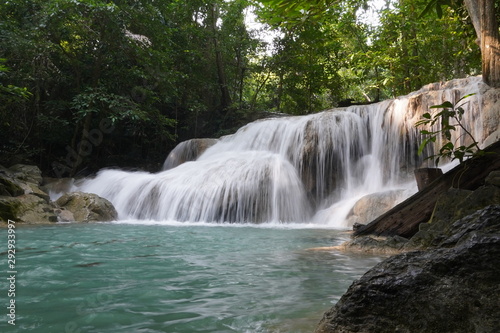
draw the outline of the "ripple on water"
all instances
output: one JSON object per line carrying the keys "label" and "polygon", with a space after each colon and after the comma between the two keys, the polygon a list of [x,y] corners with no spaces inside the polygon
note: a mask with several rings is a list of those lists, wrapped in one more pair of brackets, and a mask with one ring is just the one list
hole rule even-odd
{"label": "ripple on water", "polygon": [[96,224],[50,227],[25,228],[21,238],[26,250],[19,252],[18,281],[19,326],[13,329],[0,321],[0,331],[49,333],[58,332],[120,333],[125,332],[168,332],[187,333],[208,332],[295,333],[310,332],[322,315],[345,291],[352,281],[381,259],[376,257],[359,257],[331,252],[305,251],[309,248],[327,246],[340,242],[346,236],[335,230],[297,229],[245,226],[230,226]]}

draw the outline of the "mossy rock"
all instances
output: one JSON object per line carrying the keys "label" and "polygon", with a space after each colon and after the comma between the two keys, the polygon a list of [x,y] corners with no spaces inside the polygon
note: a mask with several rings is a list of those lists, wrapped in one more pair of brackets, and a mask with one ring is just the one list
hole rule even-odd
{"label": "mossy rock", "polygon": [[1,196],[0,199],[0,221],[6,222],[9,220],[16,220],[17,218],[17,213],[19,210],[20,203],[19,200],[11,200],[14,198],[5,196]]}
{"label": "mossy rock", "polygon": [[16,178],[22,181],[39,185],[41,184],[43,179],[41,170],[37,166],[20,164],[17,164],[10,167],[9,170],[13,172]]}
{"label": "mossy rock", "polygon": [[495,182],[497,171],[490,173],[485,183],[487,184],[480,187],[474,191],[470,191],[457,189],[450,189],[438,199],[432,218],[428,223],[421,224],[418,231],[410,240],[406,246],[407,249],[419,249],[437,246],[450,236],[453,231],[453,224],[457,221],[475,212],[491,205],[500,205],[500,187],[491,184]]}
{"label": "mossy rock", "polygon": [[102,198],[95,194],[79,192],[72,192],[62,195],[56,202],[57,206],[72,213],[76,222],[96,222],[117,220],[118,215],[113,205],[106,199]]}
{"label": "mossy rock", "polygon": [[7,222],[8,219],[18,222],[31,223],[48,223],[57,222],[57,217],[54,212],[54,207],[46,202],[44,199],[32,194],[27,194],[15,197],[5,197],[7,196],[0,197],[0,220]]}
{"label": "mossy rock", "polygon": [[25,193],[25,191],[24,190],[19,182],[6,176],[0,172],[0,195],[5,196],[11,196],[13,197],[21,195]]}

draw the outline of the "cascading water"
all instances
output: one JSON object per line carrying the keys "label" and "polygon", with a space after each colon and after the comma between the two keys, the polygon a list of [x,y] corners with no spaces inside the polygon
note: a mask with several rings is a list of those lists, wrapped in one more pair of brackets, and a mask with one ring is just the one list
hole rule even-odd
{"label": "cascading water", "polygon": [[[324,223],[339,227],[347,227],[345,220],[354,203],[365,195],[403,188],[398,199],[402,200],[416,190],[411,172],[424,161],[416,153],[420,139],[414,125],[429,108],[446,100],[454,101],[466,93],[478,92],[479,79],[472,79],[464,86],[443,89],[434,87],[396,99],[365,106],[354,106],[342,109],[335,109],[312,115],[261,120],[248,124],[232,135],[211,142],[200,156],[178,149],[172,152],[181,158],[170,156],[165,163],[167,170],[155,174],[112,170],[103,170],[93,179],[86,180],[78,190],[99,194],[113,202],[122,219],[140,219],[217,222],[246,222],[257,223],[269,221]],[[474,96],[466,106],[465,123],[476,125],[469,130],[477,135],[480,130],[478,100],[481,96]]]}
{"label": "cascading water", "polygon": [[[122,218],[187,221],[231,222],[304,221],[309,215],[309,209],[303,187],[293,166],[279,155],[268,152],[254,151],[231,153],[221,153],[213,158],[208,158],[201,161],[187,162],[175,168],[156,174],[137,172],[133,173],[115,170],[107,170],[102,172],[93,180],[88,181],[82,186],[82,190],[99,194],[111,200]],[[103,187],[104,182],[112,185]]]}

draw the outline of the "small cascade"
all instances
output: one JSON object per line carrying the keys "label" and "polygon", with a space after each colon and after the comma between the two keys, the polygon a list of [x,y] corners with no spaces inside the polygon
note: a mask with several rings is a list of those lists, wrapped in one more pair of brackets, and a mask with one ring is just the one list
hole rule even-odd
{"label": "small cascade", "polygon": [[[346,219],[353,205],[363,196],[387,191],[400,194],[399,201],[407,197],[417,189],[413,180],[413,170],[422,165],[424,158],[416,155],[421,139],[414,125],[430,107],[448,100],[453,102],[465,94],[479,92],[480,78],[472,78],[458,82],[452,81],[445,86],[437,84],[428,86],[410,95],[370,105],[334,109],[311,115],[268,119],[256,121],[243,127],[234,134],[217,140],[182,142],[167,158],[163,171],[155,174],[112,170],[103,170],[95,178],[84,181],[79,190],[96,193],[108,199],[116,206],[121,218],[188,221],[259,223],[269,221],[322,223],[346,228]],[[464,121],[475,136],[481,139],[480,108],[480,94],[470,98],[464,107],[466,111]]]}

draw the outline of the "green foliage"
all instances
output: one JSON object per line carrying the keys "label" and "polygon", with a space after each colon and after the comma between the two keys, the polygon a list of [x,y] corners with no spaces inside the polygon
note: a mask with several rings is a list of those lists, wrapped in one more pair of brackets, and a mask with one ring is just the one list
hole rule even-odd
{"label": "green foliage", "polygon": [[[360,20],[360,13],[372,6],[372,2],[343,0],[337,1],[322,0],[318,1],[260,0],[261,5],[259,13],[264,21],[279,30],[286,31],[285,36],[292,35],[295,41],[303,30],[311,26],[317,31],[330,30],[325,39],[338,45],[330,51],[333,56],[328,59],[329,65],[336,69],[336,76],[330,78],[331,84],[335,86],[333,91],[323,85],[322,88],[330,98],[331,103],[347,98],[359,101],[370,101],[399,96],[418,89],[426,83],[479,74],[481,69],[479,48],[475,43],[476,36],[473,27],[468,21],[467,13],[462,5],[444,6],[449,1],[391,0],[387,1],[385,6],[376,10],[380,23],[374,24]],[[440,17],[419,14],[439,7]],[[319,41],[310,41],[315,45]]]}
{"label": "green foliage", "polygon": [[[21,88],[10,84],[6,86],[0,82],[0,100],[5,104],[10,104],[14,102],[19,101],[19,99],[28,99],[31,95],[31,94],[26,87]],[[4,65],[7,61],[7,59],[0,58],[0,79],[9,71],[8,67]]]}
{"label": "green foliage", "polygon": [[[407,93],[427,83],[479,73],[480,65],[479,48],[474,43],[474,32],[463,9],[440,5],[444,1],[389,0],[384,8],[378,9],[381,24],[375,25],[360,20],[359,13],[370,7],[370,1],[336,0],[301,1],[283,0],[195,0],[191,1],[171,0],[160,1],[142,0],[18,0],[0,2],[0,58],[9,60],[0,62],[0,158],[5,161],[20,152],[46,169],[55,161],[63,160],[69,148],[76,152],[85,135],[104,120],[111,120],[114,128],[90,154],[83,157],[81,167],[98,168],[130,159],[130,165],[149,159],[160,165],[170,149],[179,141],[195,137],[206,137],[228,134],[266,110],[296,114],[314,113],[333,106],[343,100],[372,101]],[[245,23],[245,15],[251,7],[263,24],[261,34],[274,34],[274,40],[261,40]],[[439,19],[426,15],[416,19],[420,13],[435,9],[438,4],[444,14]]]}
{"label": "green foliage", "polygon": [[[1,139],[6,148],[0,150],[1,159],[8,161],[19,149],[31,152],[26,157],[40,162],[46,170],[54,160],[62,160],[69,150],[78,151],[79,144],[92,129],[98,128],[103,119],[110,119],[114,128],[88,156],[82,156],[83,162],[80,167],[97,167],[116,162],[112,160],[106,161],[107,156],[120,156],[125,160],[133,153],[136,164],[148,158],[160,164],[177,141],[197,136],[211,136],[242,124],[248,112],[238,112],[233,108],[223,109],[219,79],[224,74],[230,96],[237,108],[245,108],[245,76],[249,74],[249,55],[258,47],[258,43],[248,32],[245,26],[243,13],[248,4],[246,0],[225,1],[217,0],[187,2],[176,0],[153,2],[149,0],[129,1],[85,0],[20,0],[0,3],[0,57],[9,59],[10,72],[1,72],[1,101],[9,98],[13,102],[0,105],[2,118]],[[209,15],[214,9],[220,21],[215,27],[210,24]],[[218,60],[223,63],[224,68],[218,69]],[[28,98],[18,99],[21,94]]]}
{"label": "green foliage", "polygon": [[426,15],[432,11],[434,8],[439,19],[443,17],[443,6],[447,6],[451,7],[453,5],[453,1],[451,0],[430,0],[427,4],[427,5],[420,15],[419,19]]}
{"label": "green foliage", "polygon": [[86,117],[92,114],[108,116],[112,121],[114,123],[120,120],[127,119],[136,120],[143,119],[141,120],[147,119],[147,114],[140,109],[137,104],[128,98],[104,91],[101,87],[96,89],[88,89],[74,97],[71,103],[71,108],[74,112],[74,117],[77,122],[82,121]]}
{"label": "green foliage", "polygon": [[[418,154],[421,154],[427,145],[435,143],[440,137],[444,137],[445,140],[438,153],[427,158],[434,159],[437,166],[442,158],[446,158],[452,161],[458,159],[461,163],[466,159],[475,156],[482,155],[483,151],[479,147],[478,143],[462,122],[464,111],[463,106],[465,103],[459,104],[474,94],[468,94],[459,99],[455,104],[447,101],[439,105],[432,106],[431,109],[443,109],[435,114],[426,113],[422,115],[423,119],[414,124],[417,126],[425,126],[429,128],[438,128],[434,130],[430,129],[421,130],[421,134],[426,137],[419,147]],[[458,129],[461,129],[464,133],[452,143],[452,132]],[[473,142],[467,145],[462,145],[458,146],[457,144],[463,137],[467,137]]]}

